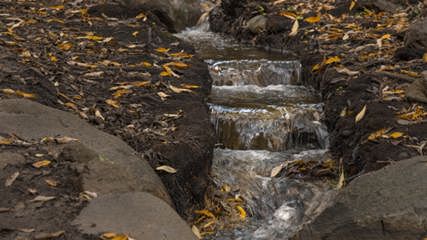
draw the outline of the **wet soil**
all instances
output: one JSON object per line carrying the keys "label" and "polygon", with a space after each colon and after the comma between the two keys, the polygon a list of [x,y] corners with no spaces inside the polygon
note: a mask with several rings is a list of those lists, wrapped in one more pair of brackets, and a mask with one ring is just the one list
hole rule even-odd
{"label": "wet soil", "polygon": [[[0,202],[0,238],[5,240],[28,239],[68,239],[82,240],[99,239],[99,237],[81,234],[76,227],[71,225],[70,220],[76,217],[89,200],[82,191],[82,183],[78,172],[73,163],[50,150],[57,148],[56,144],[35,144],[23,145],[17,144],[1,147],[0,174],[0,193],[1,197]],[[42,161],[50,161],[47,166],[37,166]]]}
{"label": "wet soil", "polygon": [[[338,164],[342,158],[349,180],[360,174],[381,168],[393,161],[406,159],[423,153],[427,135],[427,124],[425,114],[426,104],[408,101],[404,95],[405,86],[422,77],[421,72],[427,70],[427,64],[421,59],[396,58],[395,54],[403,44],[403,37],[410,23],[419,16],[421,4],[417,5],[421,1],[411,1],[412,5],[405,5],[403,9],[391,12],[381,12],[375,8],[368,9],[356,6],[350,11],[351,1],[277,1],[269,3],[262,1],[242,1],[224,0],[221,5],[213,10],[210,15],[210,22],[212,30],[233,36],[243,42],[268,49],[283,51],[290,50],[296,52],[302,58],[304,82],[320,90],[325,104],[326,123],[331,134],[331,150]],[[257,32],[251,31],[247,21],[256,16],[262,16],[266,21],[265,25],[260,24]],[[415,113],[416,108],[422,116],[408,120],[401,116],[405,113]],[[294,36],[289,36],[295,24],[295,18],[298,18],[298,30]],[[356,117],[366,105],[366,111],[361,120],[356,122]],[[390,137],[393,133],[399,133],[397,137]],[[332,61],[338,55],[338,60]]]}
{"label": "wet soil", "polygon": [[[183,217],[187,217],[194,208],[200,208],[208,181],[208,173],[210,169],[214,140],[214,133],[211,125],[205,100],[210,91],[211,80],[205,63],[193,56],[194,52],[191,47],[172,36],[157,16],[148,11],[141,10],[129,17],[120,10],[111,12],[111,8],[91,8],[103,1],[80,1],[68,2],[59,1],[3,1],[0,5],[0,33],[0,99],[24,97],[58,109],[73,112],[102,130],[122,138],[140,154],[145,157],[154,169],[165,164],[178,170],[175,174],[158,171],[163,182],[173,199],[177,210]],[[8,199],[23,197],[29,194],[17,192]],[[46,225],[54,225],[54,219],[45,218]],[[75,181],[70,175],[70,185]],[[71,212],[66,214],[74,214],[78,207]],[[110,9],[104,15],[103,9]]]}

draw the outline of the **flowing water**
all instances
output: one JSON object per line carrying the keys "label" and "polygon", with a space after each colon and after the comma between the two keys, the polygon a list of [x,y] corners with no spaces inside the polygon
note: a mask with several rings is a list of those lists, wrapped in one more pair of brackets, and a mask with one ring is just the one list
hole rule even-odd
{"label": "flowing water", "polygon": [[211,119],[217,133],[218,143],[214,152],[213,165],[211,174],[215,185],[219,188],[223,186],[232,186],[237,190],[235,194],[241,196],[245,203],[244,207],[249,216],[243,223],[231,229],[225,229],[207,238],[210,239],[252,239],[261,240],[288,239],[305,223],[309,221],[320,213],[330,201],[334,193],[325,183],[287,178],[284,170],[273,173],[279,166],[286,170],[287,165],[295,161],[322,161],[328,158],[328,134],[325,126],[322,122],[323,114],[323,106],[316,91],[301,84],[301,63],[282,54],[272,53],[238,44],[232,40],[211,32],[206,23],[201,26],[184,31],[176,36],[193,43],[199,55],[207,61],[213,81],[213,86],[209,101],[211,112]]}

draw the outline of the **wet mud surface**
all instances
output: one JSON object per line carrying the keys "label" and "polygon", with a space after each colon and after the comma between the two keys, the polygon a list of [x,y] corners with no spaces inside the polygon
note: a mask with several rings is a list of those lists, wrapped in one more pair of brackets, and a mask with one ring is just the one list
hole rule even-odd
{"label": "wet mud surface", "polygon": [[[210,91],[211,80],[205,63],[193,56],[194,52],[192,48],[171,35],[155,15],[148,11],[140,11],[129,18],[120,11],[105,12],[101,9],[91,7],[103,1],[66,2],[60,1],[3,1],[0,5],[1,20],[0,51],[0,99],[27,98],[58,109],[73,112],[105,132],[118,136],[124,140],[149,162],[154,169],[166,165],[178,170],[173,174],[163,171],[157,171],[173,200],[177,211],[184,217],[188,217],[195,208],[200,208],[208,182],[214,141],[214,133],[209,118],[208,109],[205,100]],[[75,204],[74,209],[64,213],[64,218],[71,218],[81,206],[74,198],[78,189],[63,189],[68,195],[64,203]],[[74,178],[72,173],[61,172],[61,182],[78,187],[78,175]],[[26,197],[30,194],[25,192],[16,191],[3,200],[9,202],[13,199]],[[47,225],[54,225],[55,219],[49,218],[47,213],[45,220]],[[28,177],[35,176],[40,178],[39,174],[31,173]],[[65,165],[60,171],[69,171]],[[2,175],[2,180],[9,175]],[[10,191],[1,187],[2,191]],[[1,133],[7,135],[12,133]]]}

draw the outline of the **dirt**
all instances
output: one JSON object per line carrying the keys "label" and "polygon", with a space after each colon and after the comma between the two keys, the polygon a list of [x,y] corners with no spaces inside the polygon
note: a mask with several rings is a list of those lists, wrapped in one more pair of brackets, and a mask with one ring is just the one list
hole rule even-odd
{"label": "dirt", "polygon": [[[83,235],[68,221],[74,218],[87,203],[88,199],[82,194],[82,184],[77,170],[73,167],[72,163],[54,154],[50,151],[57,144],[39,144],[19,145],[12,146],[1,146],[1,169],[0,180],[1,184],[0,193],[2,197],[0,201],[0,238],[5,240],[28,239],[47,239],[51,236],[59,236],[54,239],[69,239],[82,240],[99,239],[98,236]],[[36,167],[32,165],[45,160],[50,161],[49,165],[41,167]],[[48,197],[54,198],[49,201]]]}
{"label": "dirt", "polygon": [[[205,63],[191,55],[195,52],[189,45],[181,42],[171,35],[155,15],[148,11],[130,18],[119,9],[104,13],[105,8],[91,8],[104,1],[65,2],[59,1],[13,1],[0,3],[1,22],[0,33],[0,67],[0,99],[24,97],[58,109],[72,112],[104,131],[120,137],[149,161],[153,169],[163,165],[171,166],[178,171],[174,174],[158,171],[163,182],[173,199],[176,209],[181,216],[188,217],[194,209],[200,208],[208,181],[208,174],[211,164],[214,132],[211,125],[205,100],[210,90],[211,80]],[[165,75],[167,64],[172,62],[169,69],[173,72]]]}
{"label": "dirt", "polygon": [[[231,35],[243,42],[264,48],[295,52],[301,59],[303,66],[303,79],[305,84],[314,86],[321,92],[325,106],[326,121],[331,137],[331,150],[338,164],[343,161],[348,181],[363,173],[379,169],[393,161],[405,159],[425,153],[425,144],[427,139],[426,104],[419,102],[408,101],[405,96],[405,89],[408,84],[423,77],[421,73],[427,69],[427,63],[420,59],[421,53],[399,52],[404,43],[405,33],[410,23],[419,18],[422,11],[422,1],[413,1],[405,2],[401,9],[390,12],[381,12],[378,8],[355,5],[350,11],[351,1],[276,1],[270,4],[263,1],[243,1],[223,0],[221,5],[212,11],[210,17],[211,28],[215,31]],[[246,25],[251,18],[261,15],[268,19],[263,31],[253,33]],[[417,118],[407,122],[401,114],[408,113],[415,113],[415,109],[419,109]],[[296,17],[298,21],[298,30],[294,36],[290,36]],[[356,122],[356,116],[367,106],[362,118]],[[385,130],[383,134],[372,137],[381,130]],[[305,21],[312,16],[312,22]],[[333,60],[337,55],[339,60]]]}

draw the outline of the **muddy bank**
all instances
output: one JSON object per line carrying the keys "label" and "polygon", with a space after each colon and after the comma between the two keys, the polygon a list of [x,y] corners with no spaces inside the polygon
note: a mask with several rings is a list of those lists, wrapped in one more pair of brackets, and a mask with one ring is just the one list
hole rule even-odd
{"label": "muddy bank", "polygon": [[353,6],[350,1],[298,1],[277,1],[270,3],[259,1],[237,1],[227,0],[211,12],[210,18],[211,28],[215,31],[231,35],[243,42],[274,50],[284,51],[291,50],[300,56],[304,68],[303,77],[306,84],[312,85],[321,91],[325,103],[326,121],[331,137],[331,149],[338,163],[342,157],[348,180],[362,173],[382,168],[392,161],[405,159],[422,154],[427,136],[426,103],[407,100],[406,86],[417,80],[423,80],[422,72],[427,70],[426,64],[420,57],[403,60],[395,57],[396,51],[404,45],[404,37],[410,23],[419,18],[422,7],[421,1],[414,1],[412,5],[402,5],[390,12],[365,2]]}
{"label": "muddy bank", "polygon": [[157,171],[172,198],[178,212],[185,217],[202,203],[204,192],[207,186],[213,146],[213,133],[205,100],[210,90],[211,81],[205,63],[194,57],[192,48],[172,36],[154,14],[148,11],[129,18],[103,15],[101,10],[88,9],[101,1],[74,2],[65,4],[61,1],[39,1],[37,2],[4,2],[0,4],[1,19],[0,54],[0,99],[25,98],[62,110],[72,112],[104,131],[120,137],[124,140],[149,162],[154,169],[166,165],[175,169],[176,173]]}

